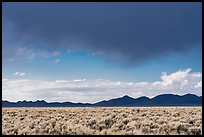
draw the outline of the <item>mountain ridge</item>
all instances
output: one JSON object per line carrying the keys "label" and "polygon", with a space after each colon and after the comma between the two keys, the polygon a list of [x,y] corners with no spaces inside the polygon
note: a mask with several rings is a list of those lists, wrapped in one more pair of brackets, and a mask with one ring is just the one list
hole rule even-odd
{"label": "mountain ridge", "polygon": [[105,100],[94,103],[85,103],[61,102],[51,102],[49,103],[43,100],[32,101],[28,101],[24,100],[24,101],[11,102],[2,100],[2,107],[121,107],[128,107],[147,106],[202,106],[202,96],[198,96],[193,94],[187,94],[180,96],[181,95],[169,94],[161,94],[151,98],[149,98],[145,96],[143,96],[136,98],[129,97],[128,95],[124,95],[123,97],[114,98],[109,100]]}

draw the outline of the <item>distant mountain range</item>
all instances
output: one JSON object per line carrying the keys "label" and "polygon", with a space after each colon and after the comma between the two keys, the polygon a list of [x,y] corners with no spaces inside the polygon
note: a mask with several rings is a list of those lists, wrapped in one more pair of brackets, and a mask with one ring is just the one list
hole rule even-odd
{"label": "distant mountain range", "polygon": [[65,102],[61,103],[57,102],[53,102],[49,103],[43,100],[41,101],[38,100],[34,102],[30,101],[19,101],[15,103],[16,102],[3,101],[2,99],[2,107],[99,107],[97,106],[104,107],[124,107],[143,106],[202,106],[202,96],[198,96],[193,94],[187,94],[182,96],[170,94],[162,94],[150,99],[151,98],[145,97],[133,98],[126,95],[122,97],[113,99],[106,101],[106,100],[92,104],[90,103],[79,103]]}

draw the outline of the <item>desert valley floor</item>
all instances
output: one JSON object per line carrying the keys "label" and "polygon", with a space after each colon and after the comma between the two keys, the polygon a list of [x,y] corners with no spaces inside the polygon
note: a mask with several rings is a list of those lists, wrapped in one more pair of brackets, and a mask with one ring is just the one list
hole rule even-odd
{"label": "desert valley floor", "polygon": [[178,134],[187,135],[202,135],[202,107],[106,107],[78,107],[72,108],[66,107],[68,108],[2,108],[2,135],[30,135],[28,134],[36,135],[46,134],[51,135],[104,135],[108,134],[113,135],[117,134],[124,135],[144,135],[148,134],[165,135],[180,135]]}

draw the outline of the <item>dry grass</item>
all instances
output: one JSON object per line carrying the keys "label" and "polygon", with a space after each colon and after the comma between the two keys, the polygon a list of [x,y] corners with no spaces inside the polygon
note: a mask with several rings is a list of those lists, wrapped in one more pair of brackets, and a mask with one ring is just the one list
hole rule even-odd
{"label": "dry grass", "polygon": [[37,135],[42,134],[63,135],[67,134],[72,135],[98,134],[101,135],[108,134],[113,135],[117,134],[130,135],[152,134],[161,135],[176,135],[180,134],[185,135],[202,135],[202,107],[113,107],[109,108],[93,107],[88,107],[84,108],[82,107],[80,108],[2,108],[2,134],[6,135],[10,134],[15,135],[26,135],[30,134]]}

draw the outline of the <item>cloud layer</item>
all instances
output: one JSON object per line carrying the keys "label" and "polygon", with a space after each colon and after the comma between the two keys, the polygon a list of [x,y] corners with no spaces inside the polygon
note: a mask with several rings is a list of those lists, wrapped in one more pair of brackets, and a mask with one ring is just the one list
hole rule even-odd
{"label": "cloud layer", "polygon": [[30,100],[34,101],[35,100],[42,99],[51,102],[55,101],[62,102],[68,101],[77,102],[85,102],[92,103],[100,101],[106,99],[110,99],[127,95],[134,97],[138,97],[143,96],[153,97],[159,94],[169,93],[183,95],[183,94],[192,93],[198,95],[202,95],[202,73],[196,72],[191,72],[191,69],[187,69],[185,70],[180,70],[174,73],[168,74],[163,72],[161,76],[161,81],[156,81],[151,83],[147,82],[140,82],[136,83],[130,82],[112,81],[100,79],[94,80],[85,80],[87,79],[69,81],[65,80],[47,81],[22,80],[14,80],[2,79],[2,99],[11,101],[26,100]]}
{"label": "cloud layer", "polygon": [[29,54],[30,57],[53,54],[57,51],[76,50],[82,50],[92,53],[103,53],[109,56],[113,59],[117,59],[133,63],[143,61],[173,52],[181,52],[201,43],[202,31],[202,3],[147,3],[7,3],[3,2],[3,20],[2,24],[3,30],[3,59],[10,59],[15,57]]}

